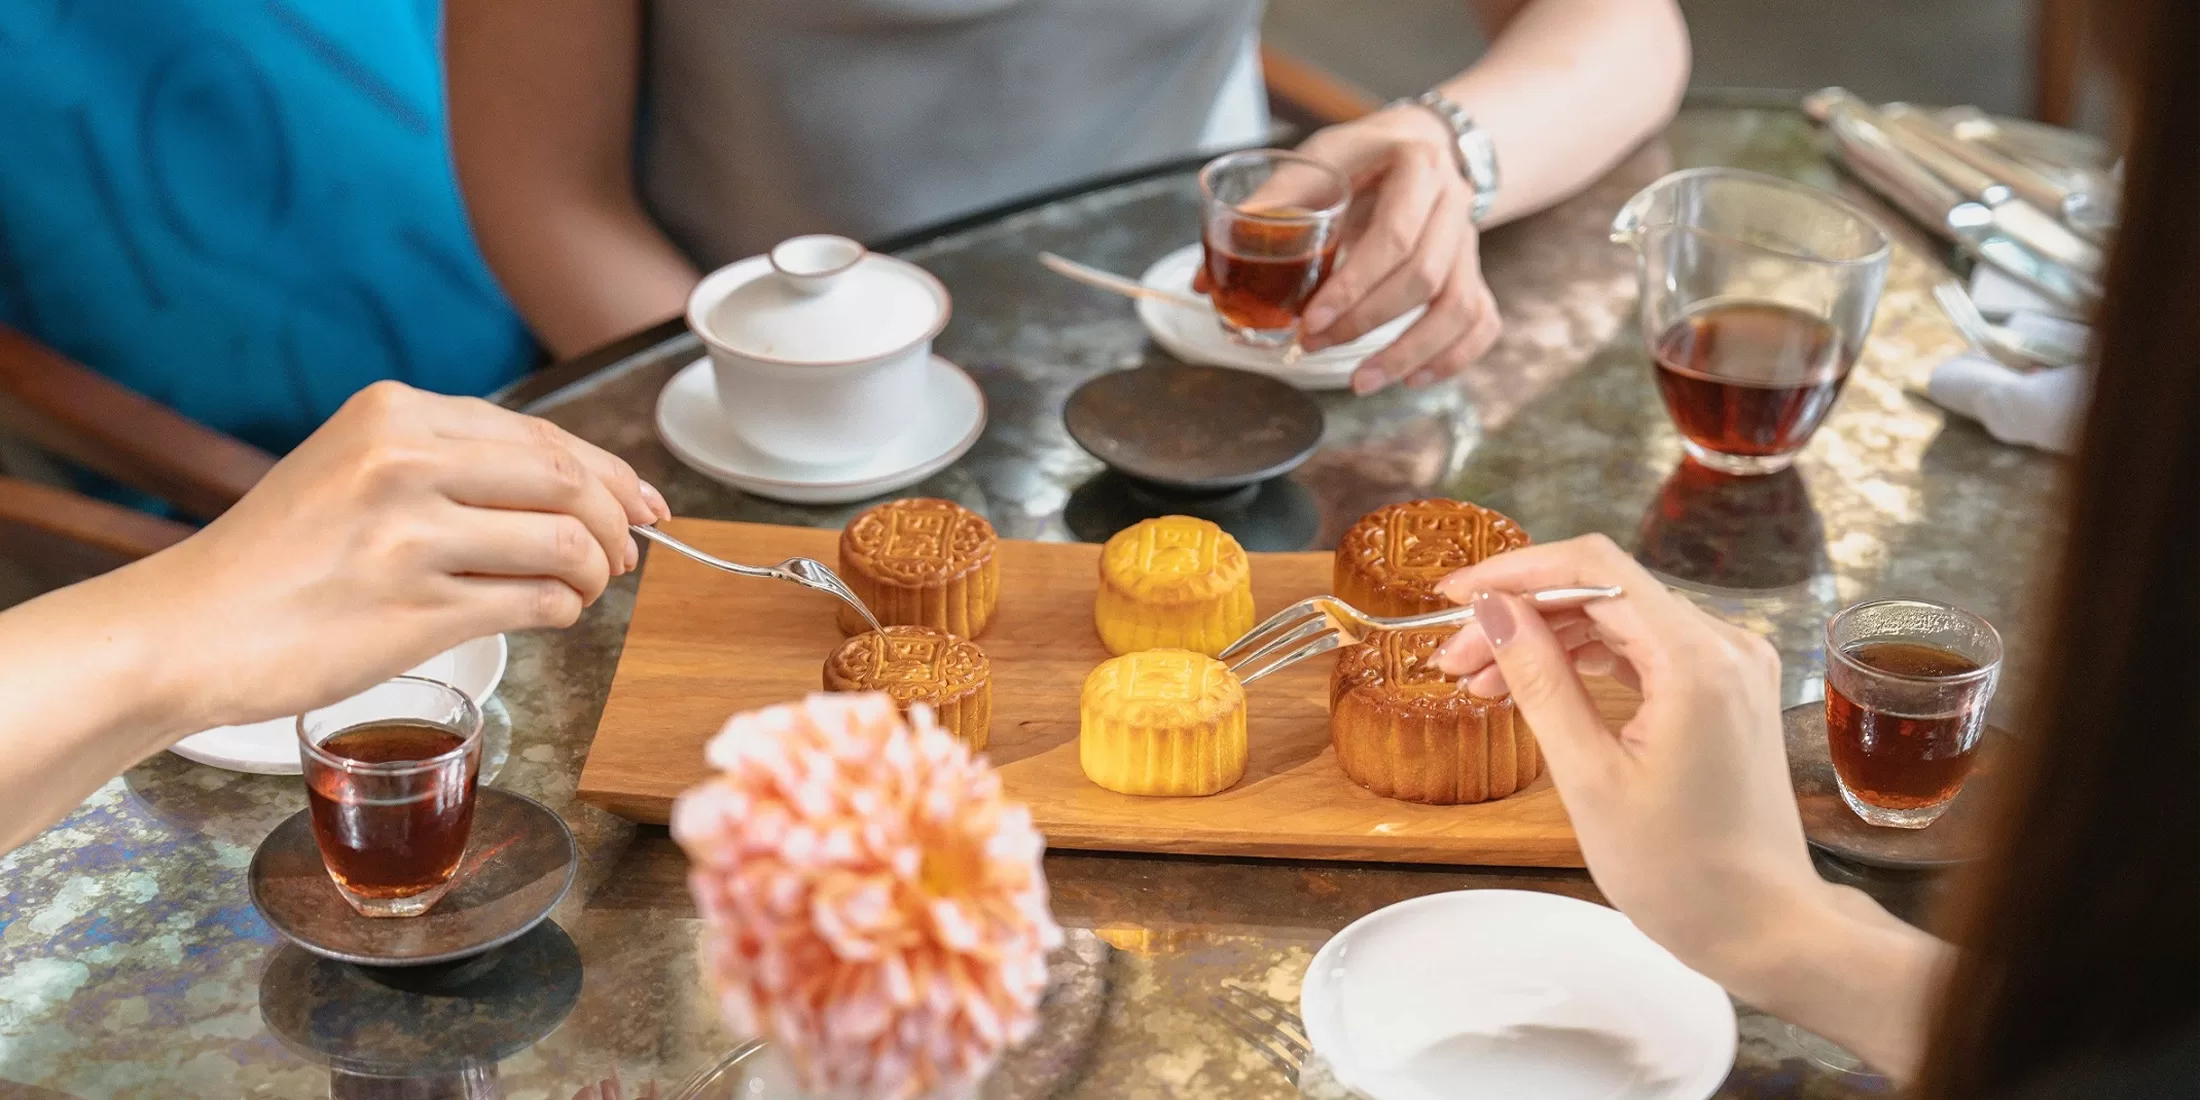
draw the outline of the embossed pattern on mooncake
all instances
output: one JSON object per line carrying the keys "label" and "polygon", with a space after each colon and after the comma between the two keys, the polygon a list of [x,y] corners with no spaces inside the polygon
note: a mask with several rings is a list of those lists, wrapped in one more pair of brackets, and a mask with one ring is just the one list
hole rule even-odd
{"label": "embossed pattern on mooncake", "polygon": [[[997,535],[986,519],[954,502],[931,498],[912,498],[884,503],[859,514],[843,530],[839,547],[839,573],[884,625],[922,625],[971,639],[979,636],[990,621],[998,600]],[[869,629],[851,610],[843,609],[838,620],[844,632],[852,634]]]}
{"label": "embossed pattern on mooncake", "polygon": [[1084,772],[1096,785],[1125,794],[1195,796],[1226,790],[1242,777],[1248,758],[1244,689],[1227,667],[1207,655],[1180,649],[1149,649],[1114,658],[1098,666],[1084,683],[1080,698],[1079,762]]}
{"label": "embossed pattern on mooncake", "polygon": [[1511,518],[1467,502],[1445,499],[1425,499],[1388,506],[1366,515],[1345,532],[1334,555],[1333,594],[1367,613],[1382,616],[1407,615],[1451,606],[1433,587],[1443,577],[1499,553],[1528,545],[1531,539]]}
{"label": "embossed pattern on mooncake", "polygon": [[879,691],[888,694],[903,710],[920,701],[932,707],[941,725],[978,752],[987,744],[991,707],[989,659],[975,643],[924,626],[888,626],[884,633],[871,631],[848,638],[826,659],[822,686],[833,693]]}
{"label": "embossed pattern on mooncake", "polygon": [[1120,654],[1159,648],[1181,648],[1213,656],[1251,628],[1254,622],[1249,558],[1235,539],[1212,522],[1187,516],[1166,516],[1145,520],[1112,536],[1102,550],[1095,610],[1095,627],[1111,653]]}
{"label": "embossed pattern on mooncake", "polygon": [[1450,627],[1388,632],[1342,650],[1331,680],[1331,734],[1338,764],[1350,778],[1378,794],[1418,802],[1442,804],[1472,803],[1505,797],[1530,784],[1542,771],[1534,738],[1509,698],[1489,699],[1476,696],[1434,666],[1434,651],[1455,632]]}

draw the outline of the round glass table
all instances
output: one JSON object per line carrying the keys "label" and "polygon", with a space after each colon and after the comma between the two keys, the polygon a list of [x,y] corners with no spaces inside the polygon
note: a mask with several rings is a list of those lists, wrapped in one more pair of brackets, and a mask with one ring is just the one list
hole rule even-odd
{"label": "round glass table", "polygon": [[[107,785],[64,822],[0,863],[0,1078],[35,1096],[419,1095],[565,1097],[612,1074],[667,1089],[739,1044],[719,1023],[694,961],[699,930],[679,854],[662,829],[640,828],[579,803],[573,794],[618,656],[634,589],[626,578],[571,631],[517,637],[499,701],[511,725],[491,782],[548,802],[570,821],[584,853],[576,888],[512,964],[454,990],[392,988],[284,945],[246,900],[245,867],[260,838],[304,803],[298,780],[224,773],[163,754]],[[1899,593],[1947,601],[1981,612],[2004,631],[2012,684],[2031,657],[2027,580],[2059,532],[2051,506],[2055,460],[1999,444],[1918,397],[1927,368],[1962,345],[1929,296],[1946,271],[1928,240],[1903,236],[1869,345],[1831,417],[1790,472],[1740,482],[1684,466],[1633,320],[1632,254],[1605,239],[1613,211],[1638,188],[1674,167],[1744,166],[1865,197],[1832,169],[1809,123],[1787,107],[1700,103],[1579,198],[1487,236],[1484,264],[1507,326],[1497,350],[1458,383],[1360,398],[1326,393],[1327,433],[1316,456],[1248,507],[1263,548],[1327,547],[1356,516],[1385,503],[1429,495],[1463,496],[1516,517],[1539,541],[1604,531],[1678,588],[1772,638],[1784,656],[1786,703],[1820,696],[1823,621],[1839,605]],[[1227,983],[1290,1005],[1312,953],[1344,924],[1393,901],[1461,887],[1508,887],[1599,899],[1586,873],[1054,852],[1046,858],[1057,915],[1070,931],[1040,1032],[986,1084],[985,1097],[1229,1099],[1294,1095],[1293,1085],[1219,1016],[1212,998]],[[1126,521],[1122,488],[1068,438],[1059,413],[1068,392],[1097,373],[1162,360],[1126,301],[1046,273],[1039,250],[1133,274],[1195,236],[1193,165],[1173,165],[984,214],[883,247],[925,266],[952,289],[956,312],[936,349],[978,379],[991,419],[969,455],[908,492],[953,498],[987,515],[1007,538],[1098,539]],[[502,398],[620,452],[662,488],[679,515],[837,527],[859,508],[782,505],[730,491],[677,463],[656,440],[652,406],[666,379],[702,353],[674,323],[528,379]],[[1812,1062],[1780,1022],[1741,1006],[1741,1052],[1721,1098],[1846,1096],[1878,1090]],[[1821,870],[1921,920],[1942,881],[1821,861]]]}

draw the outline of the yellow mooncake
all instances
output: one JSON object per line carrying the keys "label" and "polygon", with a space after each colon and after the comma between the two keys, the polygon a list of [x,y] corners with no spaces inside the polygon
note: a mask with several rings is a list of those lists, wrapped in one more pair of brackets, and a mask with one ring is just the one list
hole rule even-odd
{"label": "yellow mooncake", "polygon": [[[911,498],[887,502],[862,512],[844,528],[839,543],[839,573],[883,625],[921,625],[968,639],[980,637],[994,613],[999,594],[998,537],[986,519],[951,501],[929,498]],[[843,632],[853,635],[870,629],[851,609],[842,607],[837,618]]]}
{"label": "yellow mooncake", "polygon": [[1143,521],[1110,537],[1102,552],[1094,622],[1109,652],[1119,655],[1149,649],[1178,648],[1214,656],[1255,625],[1249,559],[1235,539],[1212,522],[1187,516],[1164,516]]}
{"label": "yellow mooncake", "polygon": [[829,657],[823,669],[823,687],[830,692],[886,692],[905,713],[910,704],[921,702],[931,706],[941,725],[976,753],[986,748],[991,714],[990,663],[976,644],[925,626],[888,626],[883,633],[871,630],[847,639]]}
{"label": "yellow mooncake", "polygon": [[1128,795],[1206,796],[1227,789],[1242,777],[1247,764],[1246,702],[1243,687],[1229,668],[1209,656],[1181,649],[1150,649],[1113,658],[1098,666],[1086,679],[1080,697],[1079,761],[1086,776],[1101,787]]}

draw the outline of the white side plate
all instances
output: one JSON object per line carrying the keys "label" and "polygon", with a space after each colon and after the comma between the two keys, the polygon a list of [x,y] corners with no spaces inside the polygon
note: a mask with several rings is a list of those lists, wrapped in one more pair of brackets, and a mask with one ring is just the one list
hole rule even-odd
{"label": "white side plate", "polygon": [[1431,895],[1389,906],[1354,922],[1317,952],[1303,981],[1301,1008],[1309,1040],[1339,1082],[1375,1100],[1436,1100],[1447,1097],[1533,1097],[1537,1100],[1704,1100],[1718,1089],[1734,1063],[1738,1028],[1730,1000],[1717,984],[1684,966],[1614,909],[1538,892],[1478,889]]}
{"label": "white side plate", "polygon": [[[263,774],[299,774],[300,768],[295,716],[246,725],[221,727],[189,736],[170,748],[174,753],[196,762],[236,771]],[[479,704],[486,704],[502,680],[508,657],[508,645],[501,634],[471,641],[438,655],[409,672],[459,687]]]}
{"label": "white side plate", "polygon": [[[1225,334],[1212,310],[1196,310],[1164,301],[1141,298],[1136,303],[1137,314],[1153,339],[1172,355],[1187,362],[1232,367],[1271,375],[1305,390],[1328,390],[1348,388],[1351,374],[1364,359],[1396,341],[1424,312],[1420,306],[1347,344],[1307,354],[1287,364],[1283,350],[1254,348],[1237,344]],[[1141,277],[1141,283],[1150,288],[1198,298],[1190,288],[1201,261],[1201,246],[1196,242],[1162,256]]]}

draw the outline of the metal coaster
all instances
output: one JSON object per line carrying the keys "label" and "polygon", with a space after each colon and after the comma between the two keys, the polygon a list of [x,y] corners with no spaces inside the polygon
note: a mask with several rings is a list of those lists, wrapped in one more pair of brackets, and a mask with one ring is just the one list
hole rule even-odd
{"label": "metal coaster", "polygon": [[450,892],[426,914],[409,918],[362,917],[336,892],[311,830],[310,811],[300,811],[276,827],[257,849],[248,872],[252,903],[275,930],[315,955],[364,966],[415,968],[473,957],[516,939],[542,921],[567,892],[577,872],[578,850],[572,832],[557,814],[533,799],[494,788],[480,787],[468,848]]}
{"label": "metal coaster", "polygon": [[2002,745],[2011,735],[1996,725],[1986,727],[1971,777],[1941,817],[1926,828],[1914,830],[1869,826],[1842,801],[1828,751],[1823,700],[1788,708],[1782,714],[1787,757],[1807,839],[1811,845],[1837,857],[1870,866],[1906,870],[1942,869],[1978,858],[1987,848],[1994,765]]}
{"label": "metal coaster", "polygon": [[1113,471],[1104,471],[1071,492],[1064,509],[1064,520],[1073,536],[1084,542],[1102,543],[1120,531],[1143,520],[1166,515],[1188,515],[1212,521],[1234,537],[1245,550],[1257,552],[1297,551],[1311,549],[1320,532],[1320,507],[1309,490],[1288,478],[1278,478],[1213,497],[1156,494]]}
{"label": "metal coaster", "polygon": [[471,1067],[492,1066],[550,1035],[578,1002],[584,970],[577,946],[554,921],[545,921],[505,946],[458,965],[432,990],[409,989],[388,980],[447,968],[427,967],[386,970],[358,967],[316,956],[294,945],[281,948],[263,971],[259,989],[260,1012],[270,1031],[303,1056],[340,1072],[386,1078],[429,1078],[462,1075]]}
{"label": "metal coaster", "polygon": [[1311,397],[1283,381],[1248,371],[1204,365],[1160,364],[1100,375],[1072,392],[1063,410],[1067,431],[1076,442],[1114,470],[1148,486],[1183,492],[1213,493],[1242,488],[1283,475],[1303,463],[1319,447],[1325,424],[1323,411]]}

